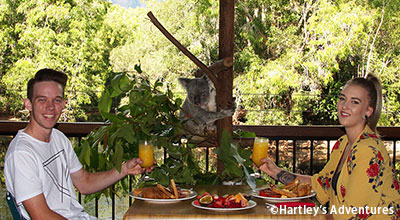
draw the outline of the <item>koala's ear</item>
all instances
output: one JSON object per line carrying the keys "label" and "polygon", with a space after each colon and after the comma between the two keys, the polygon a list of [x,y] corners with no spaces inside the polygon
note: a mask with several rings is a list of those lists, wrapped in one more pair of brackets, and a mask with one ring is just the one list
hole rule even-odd
{"label": "koala's ear", "polygon": [[186,88],[188,83],[189,83],[190,79],[186,78],[178,78],[178,82],[185,88]]}
{"label": "koala's ear", "polygon": [[201,76],[201,80],[205,80],[210,84],[214,84],[212,82],[206,74],[203,74],[202,78]]}

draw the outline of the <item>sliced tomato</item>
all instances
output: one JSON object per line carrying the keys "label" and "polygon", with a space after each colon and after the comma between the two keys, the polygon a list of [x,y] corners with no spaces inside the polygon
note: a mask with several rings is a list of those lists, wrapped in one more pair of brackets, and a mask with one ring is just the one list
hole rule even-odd
{"label": "sliced tomato", "polygon": [[267,197],[268,195],[266,191],[262,190],[260,190],[259,193],[260,197],[261,196]]}
{"label": "sliced tomato", "polygon": [[276,193],[269,189],[262,189],[264,190],[260,190],[259,193],[260,196],[269,197],[280,198],[281,196],[281,195]]}

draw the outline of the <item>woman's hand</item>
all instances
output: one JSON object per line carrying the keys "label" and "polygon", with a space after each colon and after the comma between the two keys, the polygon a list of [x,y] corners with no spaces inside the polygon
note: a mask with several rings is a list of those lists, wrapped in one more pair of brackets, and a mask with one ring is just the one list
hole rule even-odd
{"label": "woman's hand", "polygon": [[260,165],[259,169],[268,175],[275,179],[277,179],[277,175],[282,169],[277,166],[270,158],[263,158],[262,160],[261,158],[262,165]]}

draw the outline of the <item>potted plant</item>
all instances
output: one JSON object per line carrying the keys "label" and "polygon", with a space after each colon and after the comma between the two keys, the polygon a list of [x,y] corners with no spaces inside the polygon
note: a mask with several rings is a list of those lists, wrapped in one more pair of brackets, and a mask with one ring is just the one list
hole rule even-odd
{"label": "potted plant", "polygon": [[[191,149],[192,145],[186,145],[181,143],[182,127],[178,114],[182,101],[178,98],[174,99],[173,93],[162,81],[158,80],[152,83],[145,77],[141,73],[140,67],[136,66],[137,73],[128,72],[114,73],[112,79],[105,89],[100,99],[98,107],[101,114],[105,121],[105,125],[93,131],[87,136],[76,150],[80,160],[86,169],[100,171],[109,169],[114,167],[120,171],[122,162],[134,157],[138,157],[138,145],[141,140],[151,140],[157,148],[164,149],[167,153],[164,159],[149,175],[161,184],[167,185],[172,177],[177,183],[192,184],[196,183],[195,176],[200,173],[200,169],[194,159]],[[128,178],[126,178],[116,187],[128,190]],[[93,197],[102,194],[109,195],[109,189],[93,195]]]}

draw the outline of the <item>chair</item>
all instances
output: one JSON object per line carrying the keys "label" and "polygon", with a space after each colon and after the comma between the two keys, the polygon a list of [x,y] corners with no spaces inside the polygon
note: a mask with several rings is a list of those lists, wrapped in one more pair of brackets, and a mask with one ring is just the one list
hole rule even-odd
{"label": "chair", "polygon": [[10,194],[12,193],[6,192],[6,199],[12,215],[14,220],[23,220],[25,219],[20,212],[20,211],[17,207],[15,200],[15,198]]}

